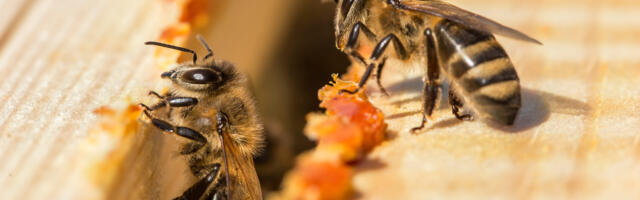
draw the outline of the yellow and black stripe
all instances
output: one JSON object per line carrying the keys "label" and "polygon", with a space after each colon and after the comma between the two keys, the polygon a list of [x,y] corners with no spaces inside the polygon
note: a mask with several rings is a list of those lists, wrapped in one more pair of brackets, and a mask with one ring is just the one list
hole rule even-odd
{"label": "yellow and black stripe", "polygon": [[519,80],[514,67],[505,51],[491,34],[467,28],[454,22],[447,20],[443,20],[436,25],[435,30],[437,37],[438,56],[441,61],[443,71],[447,72],[456,84],[462,88],[479,113],[497,122],[509,125],[513,124],[521,103]]}

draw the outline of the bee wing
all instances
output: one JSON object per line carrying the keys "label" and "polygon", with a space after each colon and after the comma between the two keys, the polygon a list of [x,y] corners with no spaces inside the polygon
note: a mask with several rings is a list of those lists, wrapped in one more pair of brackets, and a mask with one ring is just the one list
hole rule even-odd
{"label": "bee wing", "polygon": [[511,38],[525,41],[539,44],[543,44],[535,39],[523,33],[516,30],[500,24],[492,20],[482,16],[463,9],[451,4],[437,0],[429,0],[425,1],[419,0],[405,0],[403,1],[399,1],[400,7],[404,9],[420,12],[444,18],[469,27],[478,30],[496,34]]}
{"label": "bee wing", "polygon": [[229,181],[232,183],[227,185],[230,190],[229,196],[233,199],[252,199],[257,200],[262,198],[260,183],[254,167],[253,158],[251,155],[244,155],[237,147],[229,136],[228,132],[223,134],[223,142],[226,155],[226,166],[228,166],[228,175],[234,178]]}

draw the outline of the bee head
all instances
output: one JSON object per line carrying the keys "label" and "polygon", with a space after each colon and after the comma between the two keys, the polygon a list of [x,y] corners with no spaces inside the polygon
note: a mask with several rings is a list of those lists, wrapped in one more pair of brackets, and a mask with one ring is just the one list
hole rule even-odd
{"label": "bee head", "polygon": [[[177,85],[188,90],[195,91],[214,90],[223,86],[228,82],[236,78],[237,71],[236,73],[234,65],[225,61],[214,60],[205,64],[197,64],[197,54],[193,50],[185,48],[162,43],[150,41],[152,42],[146,42],[147,45],[154,45],[177,50],[193,54],[193,63],[189,64],[181,64],[169,71],[162,73],[160,77],[172,80]],[[208,54],[201,60],[204,61],[213,56],[212,50],[200,35],[196,35],[204,47],[208,50]]]}
{"label": "bee head", "polygon": [[171,70],[161,74],[161,78],[170,79],[175,84],[188,90],[194,91],[215,90],[223,86],[231,80],[236,78],[236,72],[234,66],[230,63],[223,61],[215,61],[211,63],[203,65],[195,65],[183,64]]}

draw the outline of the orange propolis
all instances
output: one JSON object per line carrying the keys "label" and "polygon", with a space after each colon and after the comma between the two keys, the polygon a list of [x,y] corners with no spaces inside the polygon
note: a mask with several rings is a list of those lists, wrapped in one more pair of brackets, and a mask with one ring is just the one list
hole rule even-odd
{"label": "orange propolis", "polygon": [[331,199],[347,199],[351,197],[352,191],[351,185],[352,167],[368,153],[385,140],[385,131],[387,127],[383,113],[371,104],[362,90],[354,94],[340,91],[345,90],[354,91],[357,87],[356,82],[340,80],[334,73],[332,83],[323,87],[318,93],[321,107],[326,109],[325,114],[313,113],[307,116],[308,122],[304,132],[310,139],[318,141],[318,147],[300,157],[295,169],[288,174],[284,182],[284,190],[279,198],[286,199],[314,200]]}

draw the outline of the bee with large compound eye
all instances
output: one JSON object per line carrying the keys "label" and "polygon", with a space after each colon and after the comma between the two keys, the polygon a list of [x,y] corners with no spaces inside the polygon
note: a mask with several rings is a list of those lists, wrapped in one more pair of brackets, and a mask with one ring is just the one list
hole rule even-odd
{"label": "bee with large compound eye", "polygon": [[[151,121],[152,125],[165,132],[177,135],[185,139],[180,153],[187,157],[190,172],[200,180],[175,199],[262,199],[260,184],[254,168],[253,158],[259,151],[263,143],[262,124],[257,115],[256,107],[248,87],[247,79],[235,69],[234,65],[228,62],[211,58],[213,53],[202,37],[197,37],[208,51],[207,55],[203,58],[202,63],[198,63],[197,55],[193,50],[156,42],[146,42],[147,45],[155,45],[173,49],[193,54],[193,63],[186,63],[180,64],[168,71],[161,74],[162,78],[169,79],[172,83],[167,94],[161,95],[153,91],[149,93],[159,98],[159,102],[151,106],[141,105],[145,108],[144,113]],[[168,114],[168,119],[161,119],[158,111]]]}
{"label": "bee with large compound eye", "polygon": [[[335,0],[337,4],[335,22],[336,46],[354,60],[365,64],[366,70],[360,81],[358,90],[364,85],[374,69],[377,69],[376,80],[382,92],[387,93],[380,83],[380,74],[387,59],[391,56],[405,62],[420,63],[427,66],[424,77],[422,123],[411,131],[422,129],[433,110],[439,93],[441,74],[450,81],[449,100],[454,115],[461,120],[471,120],[473,115],[461,113],[463,102],[471,107],[479,116],[504,125],[512,125],[521,105],[519,80],[514,67],[505,51],[491,34],[496,34],[520,40],[541,44],[540,42],[518,31],[502,25],[494,21],[439,0]],[[374,48],[369,58],[362,57],[360,50],[362,45],[370,45]],[[391,43],[393,47],[391,51],[386,51]]]}

